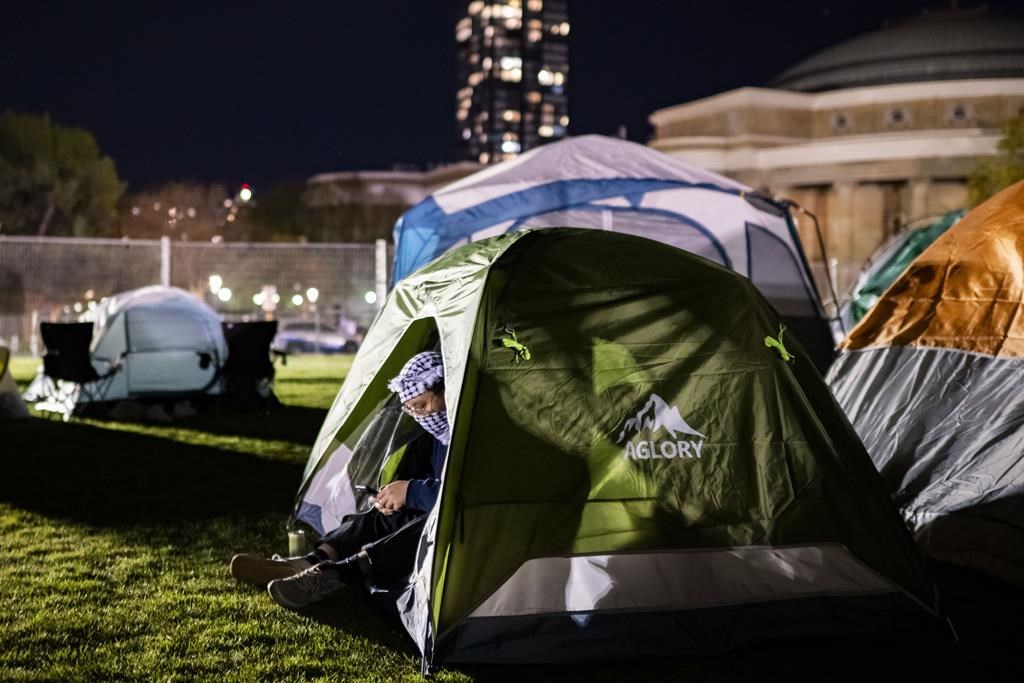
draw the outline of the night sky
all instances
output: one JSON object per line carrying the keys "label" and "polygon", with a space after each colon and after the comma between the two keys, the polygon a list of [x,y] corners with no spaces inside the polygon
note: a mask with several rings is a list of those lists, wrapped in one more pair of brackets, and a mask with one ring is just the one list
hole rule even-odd
{"label": "night sky", "polygon": [[[454,26],[457,8],[454,0],[290,3],[278,2],[195,2],[0,0],[0,109],[50,114],[56,122],[88,128],[133,190],[167,180],[184,179],[265,185],[328,171],[390,168],[397,164],[422,166],[452,160],[454,145]],[[820,3],[804,0],[689,2],[661,0],[571,0],[570,132],[614,134],[624,124],[631,139],[646,142],[651,133],[646,117],[656,109],[746,85],[764,85],[788,66],[827,46],[897,19],[949,4],[901,0],[856,0]],[[989,7],[1011,9],[1017,3],[990,1]]]}

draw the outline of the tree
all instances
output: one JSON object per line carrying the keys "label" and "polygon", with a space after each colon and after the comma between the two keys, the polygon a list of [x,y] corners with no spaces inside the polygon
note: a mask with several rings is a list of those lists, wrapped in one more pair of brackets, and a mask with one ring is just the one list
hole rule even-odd
{"label": "tree", "polygon": [[18,234],[95,236],[113,234],[116,228],[117,203],[125,187],[118,178],[114,162],[101,154],[93,135],[84,129],[53,124],[48,115],[19,114],[7,111],[0,116],[0,232]]}
{"label": "tree", "polygon": [[998,156],[980,161],[968,179],[968,202],[972,207],[981,203],[1001,190],[1024,178],[1024,112],[1007,121],[1003,128],[1003,136],[998,145],[1000,152]]}
{"label": "tree", "polygon": [[219,238],[236,241],[240,225],[238,205],[230,198],[225,186],[217,184],[209,185],[191,181],[173,181],[160,186],[147,189],[127,197],[122,203],[120,234],[125,237],[153,239],[168,236],[173,239],[203,241]]}
{"label": "tree", "polygon": [[258,195],[249,216],[252,226],[251,239],[258,241],[293,241],[309,238],[310,213],[302,200],[306,188],[305,183],[295,182],[286,182],[272,186]]}

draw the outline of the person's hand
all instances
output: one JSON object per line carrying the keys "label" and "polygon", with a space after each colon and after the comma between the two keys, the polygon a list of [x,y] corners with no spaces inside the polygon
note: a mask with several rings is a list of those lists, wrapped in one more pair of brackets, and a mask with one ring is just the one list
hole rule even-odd
{"label": "person's hand", "polygon": [[402,508],[405,504],[408,486],[409,481],[403,480],[392,482],[380,489],[376,497],[375,508],[383,514],[388,515],[392,514]]}

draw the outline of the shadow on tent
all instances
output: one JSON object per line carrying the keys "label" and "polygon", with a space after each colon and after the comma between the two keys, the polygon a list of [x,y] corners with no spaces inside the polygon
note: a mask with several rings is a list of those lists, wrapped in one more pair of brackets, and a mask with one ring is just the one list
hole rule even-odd
{"label": "shadow on tent", "polygon": [[296,481],[300,479],[303,466],[206,446],[188,445],[166,439],[73,423],[62,423],[36,418],[4,426],[4,472],[0,479],[0,501],[22,509],[91,525],[114,527],[165,523],[173,525],[220,516],[243,518],[261,514],[277,514],[291,506]]}

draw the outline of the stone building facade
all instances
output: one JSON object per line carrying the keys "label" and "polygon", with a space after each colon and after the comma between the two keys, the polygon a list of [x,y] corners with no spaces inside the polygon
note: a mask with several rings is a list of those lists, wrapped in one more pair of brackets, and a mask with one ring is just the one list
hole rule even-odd
{"label": "stone building facade", "polygon": [[[819,218],[825,249],[841,295],[851,287],[862,265],[879,245],[900,229],[966,205],[966,179],[979,160],[996,155],[1001,126],[1009,119],[1024,113],[1024,21],[992,16],[983,11],[932,13],[849,41],[811,57],[780,76],[770,88],[743,88],[654,112],[650,118],[656,132],[650,146],[736,179],[765,192],[792,200]],[[801,215],[797,225],[810,260],[823,283],[827,266],[811,219]]]}

